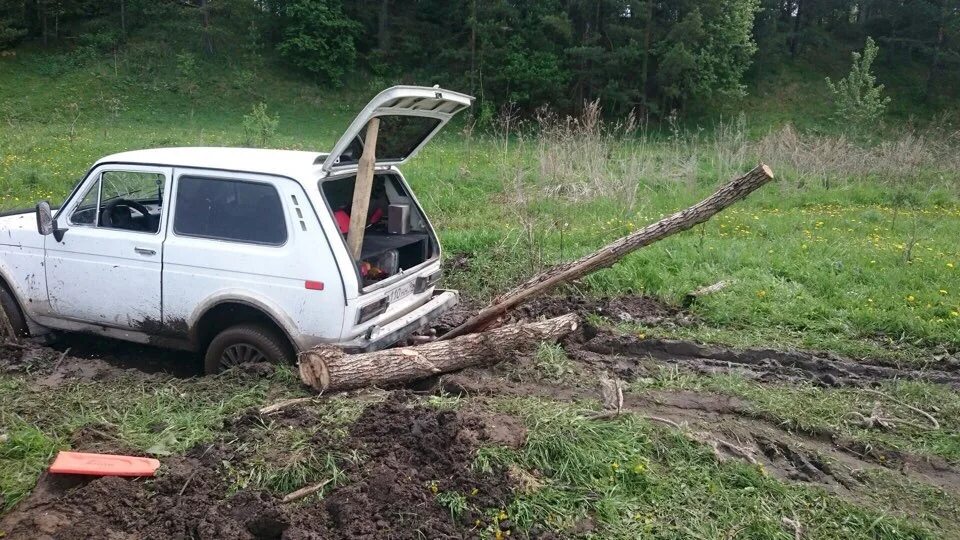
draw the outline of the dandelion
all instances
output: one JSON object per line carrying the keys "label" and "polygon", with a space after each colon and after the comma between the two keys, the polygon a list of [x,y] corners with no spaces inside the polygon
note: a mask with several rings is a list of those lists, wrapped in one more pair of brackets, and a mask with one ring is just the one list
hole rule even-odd
{"label": "dandelion", "polygon": [[947,295],[948,293],[948,291],[943,289],[940,289],[938,292],[942,295]]}
{"label": "dandelion", "polygon": [[952,262],[948,262],[947,265],[948,268],[954,268],[954,264]]}
{"label": "dandelion", "polygon": [[950,313],[951,317],[960,317],[960,312],[956,311],[951,311]]}
{"label": "dandelion", "polygon": [[909,302],[913,302],[915,301],[915,297],[912,295],[908,295],[906,298],[907,301]]}
{"label": "dandelion", "polygon": [[611,464],[611,468],[616,471],[617,470],[619,469],[620,465],[618,462],[614,462]]}
{"label": "dandelion", "polygon": [[765,290],[758,290],[756,293],[757,297],[760,298],[764,298],[766,295],[767,294]]}

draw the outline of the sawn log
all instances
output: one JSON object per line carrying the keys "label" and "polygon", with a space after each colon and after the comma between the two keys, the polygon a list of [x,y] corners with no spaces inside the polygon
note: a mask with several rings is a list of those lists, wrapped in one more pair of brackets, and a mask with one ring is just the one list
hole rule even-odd
{"label": "sawn log", "polygon": [[299,357],[299,370],[302,381],[319,392],[348,390],[369,386],[399,384],[434,375],[494,361],[504,353],[531,348],[544,341],[554,341],[577,329],[579,323],[576,314],[569,314],[542,321],[504,326],[484,333],[467,335],[448,341],[437,341],[412,347],[402,347],[361,354],[346,354],[337,347],[321,347],[302,352]]}
{"label": "sawn log", "polygon": [[773,171],[763,163],[747,173],[727,183],[709,197],[693,206],[660,220],[616,241],[593,253],[571,262],[554,266],[497,298],[488,306],[459,326],[441,337],[440,340],[449,340],[486,329],[505,313],[533,297],[544,293],[557,286],[583,277],[595,271],[612,265],[631,252],[704,222],[773,179]]}

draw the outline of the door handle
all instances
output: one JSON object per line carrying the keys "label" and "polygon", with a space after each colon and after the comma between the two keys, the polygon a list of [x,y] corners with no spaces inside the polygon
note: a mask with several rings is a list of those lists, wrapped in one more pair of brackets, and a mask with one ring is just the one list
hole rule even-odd
{"label": "door handle", "polygon": [[135,251],[136,253],[147,256],[152,256],[156,254],[155,250],[137,247],[136,246]]}

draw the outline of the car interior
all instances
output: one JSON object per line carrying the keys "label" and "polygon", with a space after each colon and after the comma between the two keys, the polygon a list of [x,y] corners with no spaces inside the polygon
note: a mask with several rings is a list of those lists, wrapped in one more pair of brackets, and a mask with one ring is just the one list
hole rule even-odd
{"label": "car interior", "polygon": [[[438,256],[438,247],[421,212],[398,178],[392,174],[379,174],[374,176],[366,228],[362,245],[360,259],[357,263],[365,287],[406,270]],[[345,242],[348,230],[349,221],[356,176],[321,181],[321,189]]]}

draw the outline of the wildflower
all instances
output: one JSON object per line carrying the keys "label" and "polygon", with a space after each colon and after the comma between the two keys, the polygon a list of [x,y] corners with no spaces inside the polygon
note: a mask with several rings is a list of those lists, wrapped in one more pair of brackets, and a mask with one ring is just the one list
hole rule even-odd
{"label": "wildflower", "polygon": [[644,333],[638,333],[637,335],[638,339],[642,339],[641,340],[646,338],[646,334]]}
{"label": "wildflower", "polygon": [[614,470],[618,470],[620,466],[618,462],[614,462],[611,464],[611,468]]}
{"label": "wildflower", "polygon": [[868,303],[872,303],[875,301],[871,298],[868,298],[867,301]]}
{"label": "wildflower", "polygon": [[948,262],[947,265],[948,268],[954,268],[954,264],[952,262]]}
{"label": "wildflower", "polygon": [[639,462],[633,466],[632,471],[636,474],[643,474],[646,470],[646,466],[643,462]]}
{"label": "wildflower", "polygon": [[503,510],[500,510],[498,514],[497,515],[497,520],[500,521],[504,520],[508,517],[507,513]]}
{"label": "wildflower", "polygon": [[906,298],[907,301],[909,302],[913,302],[915,301],[915,297],[912,295],[908,295]]}
{"label": "wildflower", "polygon": [[757,297],[760,298],[764,298],[766,295],[766,291],[764,290],[758,290],[756,293]]}
{"label": "wildflower", "polygon": [[951,311],[950,313],[951,317],[960,317],[960,312],[956,311]]}
{"label": "wildflower", "polygon": [[470,493],[471,496],[474,496],[478,494],[478,488],[473,488]]}
{"label": "wildflower", "polygon": [[437,494],[439,490],[438,491],[438,486],[436,482],[431,482],[430,486],[429,487],[430,491],[434,494]]}
{"label": "wildflower", "polygon": [[938,292],[942,295],[947,295],[948,293],[948,291],[943,289],[940,289]]}

